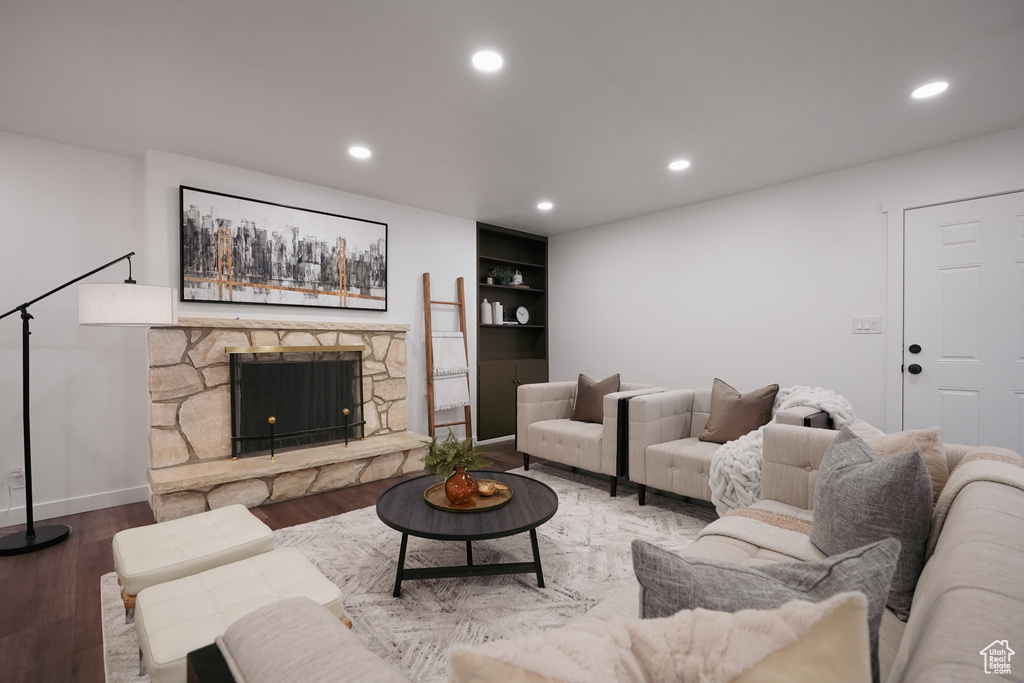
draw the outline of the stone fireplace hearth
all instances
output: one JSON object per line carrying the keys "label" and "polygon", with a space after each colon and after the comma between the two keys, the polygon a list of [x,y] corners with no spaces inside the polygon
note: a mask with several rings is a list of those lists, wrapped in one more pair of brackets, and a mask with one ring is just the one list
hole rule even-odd
{"label": "stone fireplace hearth", "polygon": [[[148,336],[150,408],[150,500],[157,522],[236,503],[251,507],[372,481],[422,469],[422,443],[428,436],[407,432],[406,335],[410,326],[393,324],[262,321],[183,317],[175,327],[152,328]],[[362,346],[364,440],[314,446],[277,453],[273,461],[268,454],[231,459],[231,405],[227,348],[246,346]]]}

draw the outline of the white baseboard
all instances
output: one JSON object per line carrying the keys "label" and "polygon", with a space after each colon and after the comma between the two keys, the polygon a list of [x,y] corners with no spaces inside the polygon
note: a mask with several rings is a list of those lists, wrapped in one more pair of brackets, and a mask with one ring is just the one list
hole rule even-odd
{"label": "white baseboard", "polygon": [[[47,502],[38,502],[34,505],[33,518],[34,522],[131,503],[147,501],[149,497],[149,486],[142,486]],[[5,518],[0,512],[0,527],[22,524],[26,523],[26,507],[22,505],[11,508]]]}

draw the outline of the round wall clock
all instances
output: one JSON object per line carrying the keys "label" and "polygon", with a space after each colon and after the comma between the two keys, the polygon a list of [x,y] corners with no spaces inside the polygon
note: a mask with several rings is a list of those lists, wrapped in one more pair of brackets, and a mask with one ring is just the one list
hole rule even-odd
{"label": "round wall clock", "polygon": [[525,325],[529,320],[529,313],[525,307],[521,306],[516,309],[516,318],[519,324]]}

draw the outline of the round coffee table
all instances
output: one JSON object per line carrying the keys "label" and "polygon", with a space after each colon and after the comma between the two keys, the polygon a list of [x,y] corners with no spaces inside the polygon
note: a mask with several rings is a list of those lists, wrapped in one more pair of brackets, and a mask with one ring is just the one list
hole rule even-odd
{"label": "round coffee table", "polygon": [[[536,533],[536,528],[553,517],[558,507],[558,495],[547,485],[528,477],[502,472],[480,471],[472,474],[507,484],[513,491],[513,498],[501,508],[473,513],[455,513],[432,508],[424,499],[424,491],[439,480],[429,475],[397,483],[379,496],[376,506],[378,517],[388,526],[402,533],[396,580],[393,595],[399,598],[403,580],[528,573],[536,573],[538,586],[544,588],[544,583]],[[465,541],[467,565],[405,569],[407,542],[410,535],[427,539]],[[533,562],[473,565],[471,541],[511,536],[527,531],[530,535],[533,554]]]}

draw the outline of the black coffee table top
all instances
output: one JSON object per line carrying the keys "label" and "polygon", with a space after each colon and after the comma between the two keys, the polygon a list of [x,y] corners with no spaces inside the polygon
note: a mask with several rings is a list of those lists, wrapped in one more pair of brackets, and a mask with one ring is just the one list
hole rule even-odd
{"label": "black coffee table top", "polygon": [[376,505],[377,516],[389,527],[410,535],[430,539],[471,541],[509,536],[533,529],[552,518],[558,507],[557,494],[546,484],[524,476],[503,472],[473,471],[473,477],[492,479],[511,486],[514,495],[509,503],[497,509],[473,513],[452,513],[429,507],[423,496],[426,489],[440,480],[429,475],[398,483],[381,494]]}

